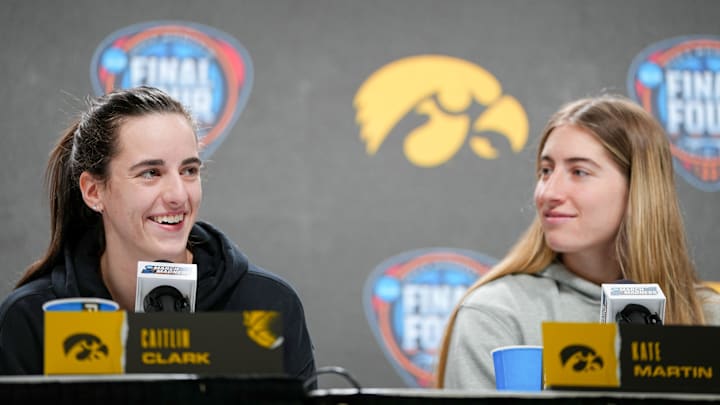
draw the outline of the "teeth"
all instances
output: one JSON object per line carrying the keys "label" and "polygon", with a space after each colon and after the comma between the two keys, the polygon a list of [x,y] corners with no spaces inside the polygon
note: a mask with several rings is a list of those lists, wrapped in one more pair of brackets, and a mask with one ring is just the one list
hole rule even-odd
{"label": "teeth", "polygon": [[153,221],[160,223],[167,224],[176,224],[182,221],[184,217],[184,214],[177,214],[179,215],[165,216],[158,216],[152,217]]}

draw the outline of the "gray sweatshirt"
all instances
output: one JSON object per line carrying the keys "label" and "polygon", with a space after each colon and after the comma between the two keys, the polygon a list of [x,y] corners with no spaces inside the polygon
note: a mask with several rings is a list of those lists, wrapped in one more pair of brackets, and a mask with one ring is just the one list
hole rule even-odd
{"label": "gray sweatshirt", "polygon": [[[571,322],[599,322],[601,287],[570,272],[561,264],[555,263],[536,275],[518,274],[505,276],[486,284],[474,291],[462,302],[454,327],[448,352],[445,375],[445,387],[451,389],[495,389],[495,383],[491,350],[499,346],[514,345],[542,345],[542,331],[541,326],[543,321]],[[711,325],[720,325],[720,295],[704,290],[697,290],[704,303],[706,322]]]}

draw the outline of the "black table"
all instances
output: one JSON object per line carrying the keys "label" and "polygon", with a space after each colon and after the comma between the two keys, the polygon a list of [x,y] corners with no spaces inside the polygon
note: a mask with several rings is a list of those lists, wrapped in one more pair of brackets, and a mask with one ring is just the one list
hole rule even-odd
{"label": "black table", "polygon": [[200,376],[185,374],[126,374],[122,375],[74,376],[36,376],[0,377],[0,404],[46,405],[65,404],[98,404],[102,405],[121,404],[240,404],[244,403],[261,404],[305,404],[308,397],[301,380],[283,377],[221,376]]}
{"label": "black table", "polygon": [[412,404],[537,404],[545,403],[560,404],[679,404],[720,402],[720,395],[713,394],[659,393],[587,391],[544,391],[536,393],[508,392],[501,392],[493,390],[481,391],[444,390],[430,389],[363,389],[359,391],[355,389],[333,389],[329,390],[316,390],[309,393],[311,399],[310,403],[318,405],[339,405]]}
{"label": "black table", "polygon": [[0,405],[17,404],[30,405],[39,404],[99,404],[103,405],[120,404],[289,404],[328,405],[443,404],[517,404],[542,403],[565,404],[631,404],[720,403],[720,394],[659,393],[588,391],[569,391],[549,390],[536,393],[507,392],[396,388],[366,388],[320,389],[306,392],[301,380],[286,377],[250,376],[201,376],[189,374],[124,374],[120,375],[44,376],[0,376]]}

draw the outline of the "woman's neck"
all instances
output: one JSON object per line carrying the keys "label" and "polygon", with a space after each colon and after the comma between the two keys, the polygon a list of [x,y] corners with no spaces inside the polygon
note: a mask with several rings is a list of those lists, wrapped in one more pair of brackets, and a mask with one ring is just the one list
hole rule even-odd
{"label": "woman's neck", "polygon": [[569,254],[565,253],[560,256],[562,262],[568,270],[580,277],[599,285],[603,283],[613,282],[622,278],[622,273],[620,265],[618,261],[613,254],[601,253],[597,254],[577,253],[573,253]]}
{"label": "woman's neck", "polygon": [[114,301],[118,302],[122,310],[134,311],[135,307],[136,282],[137,278],[137,261],[130,260],[122,257],[116,257],[106,250],[101,257],[100,264],[100,269],[103,282],[109,291]]}

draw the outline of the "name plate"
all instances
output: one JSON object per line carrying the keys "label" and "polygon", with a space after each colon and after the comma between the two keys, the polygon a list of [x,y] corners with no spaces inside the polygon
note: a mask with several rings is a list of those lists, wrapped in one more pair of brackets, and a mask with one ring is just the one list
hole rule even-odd
{"label": "name plate", "polygon": [[708,326],[692,326],[597,323],[570,323],[544,322],[543,327],[543,370],[546,389],[595,389],[648,392],[720,393],[720,351],[716,348],[720,338],[720,327]]}
{"label": "name plate", "polygon": [[623,390],[639,391],[666,392],[720,393],[720,351],[717,346],[720,341],[720,327],[700,326],[654,326],[628,324],[620,326],[621,349],[620,347],[621,385]]}
{"label": "name plate", "polygon": [[45,374],[109,374],[132,373],[181,373],[205,375],[283,375],[283,334],[281,314],[275,311],[253,311],[178,313],[128,313],[124,311],[94,312],[69,312],[61,311],[45,313],[44,364]]}
{"label": "name plate", "polygon": [[282,344],[283,342],[280,316],[277,312],[261,311],[239,312],[167,313],[129,313],[128,318],[130,327],[127,339],[126,373],[183,373],[206,374],[283,374]]}

